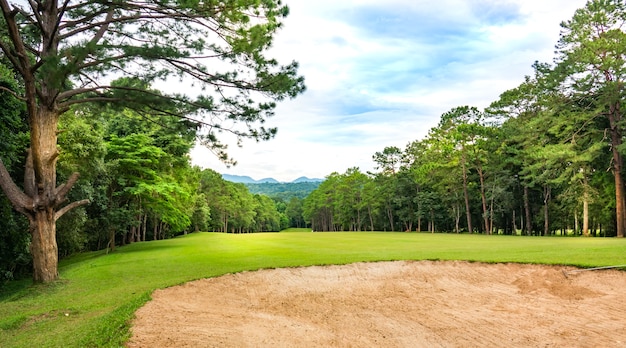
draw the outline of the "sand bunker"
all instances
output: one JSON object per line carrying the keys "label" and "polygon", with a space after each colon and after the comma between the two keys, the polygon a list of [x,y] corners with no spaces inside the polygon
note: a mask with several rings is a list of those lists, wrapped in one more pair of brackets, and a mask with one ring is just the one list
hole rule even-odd
{"label": "sand bunker", "polygon": [[266,270],[234,274],[191,282],[155,292],[151,301],[137,311],[128,347],[622,347],[626,346],[626,272],[613,270],[581,272],[565,278],[563,271],[572,268],[532,265],[421,261],[405,262],[357,263],[348,265]]}

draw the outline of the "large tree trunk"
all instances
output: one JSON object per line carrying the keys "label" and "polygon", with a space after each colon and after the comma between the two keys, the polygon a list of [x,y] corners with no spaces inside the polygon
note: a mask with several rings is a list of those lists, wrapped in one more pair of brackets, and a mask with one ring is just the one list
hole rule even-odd
{"label": "large tree trunk", "polygon": [[27,159],[27,167],[33,166],[33,173],[27,168],[25,176],[25,193],[33,198],[35,206],[34,219],[30,219],[30,230],[32,239],[30,249],[33,259],[33,281],[38,282],[49,282],[58,279],[58,249],[56,239],[56,221],[55,217],[56,199],[56,165],[58,157],[57,140],[57,131],[58,115],[52,112],[45,112],[45,110],[39,110],[35,117],[31,117],[30,125],[31,135],[31,158]]}
{"label": "large tree trunk", "polygon": [[58,279],[58,249],[56,239],[56,226],[53,209],[45,209],[35,212],[35,219],[31,220],[30,229],[32,238],[30,246],[30,251],[32,255],[33,263],[33,281],[39,283],[49,282]]}

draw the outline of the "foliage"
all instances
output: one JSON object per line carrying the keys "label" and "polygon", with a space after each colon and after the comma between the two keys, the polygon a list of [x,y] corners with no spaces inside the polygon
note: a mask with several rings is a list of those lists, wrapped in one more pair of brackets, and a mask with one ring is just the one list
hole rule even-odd
{"label": "foliage", "polygon": [[252,194],[263,194],[273,198],[288,201],[294,197],[301,199],[303,199],[319,186],[320,182],[296,182],[292,183],[253,183],[245,184]]}
{"label": "foliage", "polygon": [[[0,284],[17,277],[21,276],[31,268],[31,259],[28,248],[30,237],[26,232],[28,229],[27,220],[12,209],[11,202],[0,192]],[[15,176],[23,175],[23,160],[21,156],[26,152],[28,137],[28,128],[25,122],[26,118],[25,109],[17,99],[8,93],[0,93],[0,151],[0,156],[4,161],[9,172]],[[0,63],[0,87],[19,91],[20,87],[9,69],[4,65]]]}

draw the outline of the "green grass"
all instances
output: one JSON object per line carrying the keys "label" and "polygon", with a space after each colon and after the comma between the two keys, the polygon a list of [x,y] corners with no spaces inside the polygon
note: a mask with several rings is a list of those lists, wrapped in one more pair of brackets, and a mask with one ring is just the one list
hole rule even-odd
{"label": "green grass", "polygon": [[514,262],[573,265],[587,267],[626,264],[626,239],[531,237],[367,232],[357,233],[313,233],[306,229],[289,233],[263,233],[238,235],[210,233],[200,233],[165,241],[138,243],[118,249],[115,253],[94,252],[78,255],[60,263],[60,281],[51,284],[32,286],[29,280],[12,282],[0,290],[0,347],[121,347],[129,336],[129,323],[136,309],[145,303],[153,290],[178,284],[191,280],[256,269],[388,260],[464,260],[488,262]]}

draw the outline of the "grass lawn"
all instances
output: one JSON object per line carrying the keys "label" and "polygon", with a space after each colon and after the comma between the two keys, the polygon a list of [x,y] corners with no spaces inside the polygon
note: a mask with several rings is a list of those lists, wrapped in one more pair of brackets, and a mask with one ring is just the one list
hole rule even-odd
{"label": "grass lawn", "polygon": [[129,322],[135,310],[145,303],[154,289],[167,287],[195,279],[218,276],[223,274],[257,269],[388,260],[464,260],[488,262],[511,262],[574,265],[588,267],[626,264],[626,239],[498,236],[409,233],[362,232],[358,233],[262,233],[237,235],[213,233],[198,233],[170,240],[140,243],[120,248],[114,253],[97,252],[81,254],[60,262],[60,281],[51,284],[32,286],[30,280],[12,282],[0,289],[0,347],[121,347],[129,336]]}

